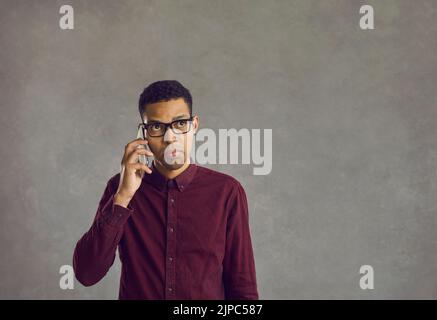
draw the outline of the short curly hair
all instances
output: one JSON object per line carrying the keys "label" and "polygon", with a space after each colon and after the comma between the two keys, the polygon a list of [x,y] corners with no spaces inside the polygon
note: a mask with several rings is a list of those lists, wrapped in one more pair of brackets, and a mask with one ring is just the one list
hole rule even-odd
{"label": "short curly hair", "polygon": [[145,110],[146,105],[149,104],[164,101],[168,101],[174,99],[183,98],[189,108],[190,116],[192,116],[192,97],[188,89],[184,87],[181,83],[175,80],[163,80],[154,82],[145,88],[139,97],[139,101],[138,106],[141,118],[142,118]]}

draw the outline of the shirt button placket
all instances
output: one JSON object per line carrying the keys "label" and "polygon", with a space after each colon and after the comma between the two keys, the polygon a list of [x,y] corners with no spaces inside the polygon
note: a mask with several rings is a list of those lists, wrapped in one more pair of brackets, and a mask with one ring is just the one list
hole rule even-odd
{"label": "shirt button placket", "polygon": [[175,258],[174,260],[176,249],[176,235],[175,231],[176,221],[176,205],[175,196],[172,190],[168,190],[167,217],[167,250],[166,254],[167,258],[166,265],[166,299],[175,299]]}

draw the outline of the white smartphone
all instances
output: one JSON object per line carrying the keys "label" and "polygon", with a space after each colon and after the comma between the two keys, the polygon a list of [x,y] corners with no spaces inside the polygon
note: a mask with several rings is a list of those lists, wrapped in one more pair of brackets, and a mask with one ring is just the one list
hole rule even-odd
{"label": "white smartphone", "polygon": [[[148,166],[149,167],[151,167],[153,160],[153,156],[150,157],[145,155],[139,155],[139,162],[140,162]],[[137,138],[146,139],[147,139],[147,131],[141,126],[139,126],[137,134]],[[145,145],[140,145],[136,148],[145,148],[145,149],[150,151],[150,149],[148,145],[147,144]]]}

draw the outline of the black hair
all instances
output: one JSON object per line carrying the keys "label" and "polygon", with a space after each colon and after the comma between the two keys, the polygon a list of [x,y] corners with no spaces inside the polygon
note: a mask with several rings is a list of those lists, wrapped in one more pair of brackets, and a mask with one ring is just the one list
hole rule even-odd
{"label": "black hair", "polygon": [[151,84],[144,89],[139,98],[138,106],[141,118],[143,117],[143,113],[147,104],[149,104],[164,101],[168,101],[174,99],[183,98],[189,108],[190,116],[192,116],[192,97],[188,89],[184,87],[181,83],[175,80],[160,80],[162,81],[157,81]]}

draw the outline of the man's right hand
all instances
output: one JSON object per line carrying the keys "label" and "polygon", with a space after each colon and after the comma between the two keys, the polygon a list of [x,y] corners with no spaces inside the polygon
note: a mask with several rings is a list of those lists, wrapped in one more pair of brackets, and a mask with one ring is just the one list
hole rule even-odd
{"label": "man's right hand", "polygon": [[153,153],[143,147],[138,147],[141,145],[147,144],[149,141],[139,138],[132,141],[125,146],[125,151],[121,163],[121,168],[120,179],[118,189],[114,197],[114,204],[116,204],[127,208],[128,204],[141,184],[141,182],[145,172],[149,174],[152,173],[151,169],[138,161],[138,156],[141,155],[152,157]]}

